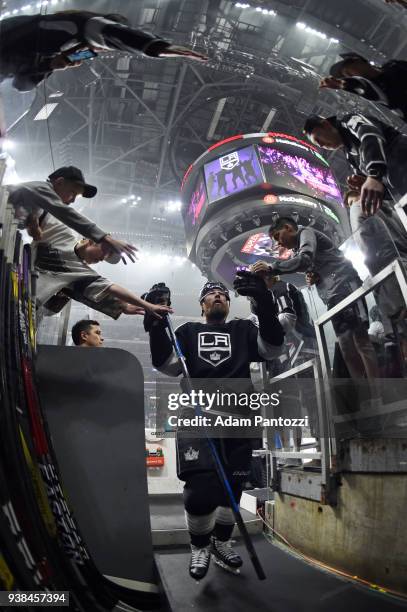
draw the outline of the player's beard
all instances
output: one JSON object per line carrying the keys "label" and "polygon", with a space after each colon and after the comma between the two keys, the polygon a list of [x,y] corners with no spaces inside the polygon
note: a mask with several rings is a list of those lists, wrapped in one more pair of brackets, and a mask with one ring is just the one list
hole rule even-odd
{"label": "player's beard", "polygon": [[219,303],[215,303],[207,314],[206,317],[208,323],[217,323],[222,322],[226,319],[227,315],[227,309],[223,304]]}

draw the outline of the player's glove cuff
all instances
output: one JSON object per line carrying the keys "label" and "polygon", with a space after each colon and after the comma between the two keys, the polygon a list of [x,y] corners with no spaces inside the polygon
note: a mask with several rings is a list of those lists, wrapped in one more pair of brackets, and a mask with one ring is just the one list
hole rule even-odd
{"label": "player's glove cuff", "polygon": [[277,304],[274,295],[271,290],[267,290],[263,294],[259,294],[256,298],[249,298],[250,302],[251,311],[260,318],[265,316],[267,317],[272,316],[276,316],[278,311]]}

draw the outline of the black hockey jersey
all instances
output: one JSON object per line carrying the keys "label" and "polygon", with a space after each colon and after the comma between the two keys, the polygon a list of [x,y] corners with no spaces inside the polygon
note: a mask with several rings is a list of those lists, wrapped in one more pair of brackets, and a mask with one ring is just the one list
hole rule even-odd
{"label": "black hockey jersey", "polygon": [[[223,379],[227,385],[229,380],[234,378],[233,391],[237,385],[241,392],[249,392],[253,389],[250,380],[250,363],[276,358],[281,353],[281,344],[274,346],[263,340],[256,326],[249,320],[236,319],[222,324],[209,324],[197,322],[189,322],[182,325],[175,332],[190,375],[194,379],[206,379],[205,385],[198,385],[207,391],[211,384],[218,384],[214,379]],[[186,480],[196,472],[213,470],[215,466],[205,438],[185,436],[185,431],[181,434],[178,428],[176,441],[177,453],[177,474],[180,479]],[[252,450],[254,441],[250,438],[239,437],[239,432],[235,431],[238,436],[228,441],[228,450],[220,439],[215,441],[226,471],[229,477],[235,479],[247,479],[249,473]],[[168,336],[163,328],[153,327],[150,333],[150,344],[154,366],[163,373],[174,376],[182,374],[181,364],[170,343]],[[232,414],[238,411],[240,415],[250,413],[249,406],[227,406],[227,413]],[[239,385],[237,379],[244,379],[243,388]],[[280,344],[282,336],[278,336],[277,340]],[[223,432],[222,428],[218,428],[218,434]]]}
{"label": "black hockey jersey", "polygon": [[[260,349],[262,341],[257,328],[250,320],[232,320],[223,324],[208,324],[197,322],[189,322],[180,326],[175,332],[182,351],[186,359],[187,368],[192,379],[201,379],[199,387],[212,392],[211,384],[215,383],[215,379],[222,379],[226,385],[230,384],[230,379],[250,379],[250,362],[265,360]],[[195,473],[214,470],[214,462],[206,440],[202,437],[190,437],[178,429],[176,438],[177,458],[177,474],[180,479],[187,480]],[[234,480],[247,480],[250,470],[252,450],[255,440],[250,437],[243,437],[243,428],[234,431],[238,437],[229,440],[215,439],[215,444],[228,477]],[[182,373],[174,352],[163,366],[159,368],[162,372],[174,375]],[[229,406],[222,409],[222,413],[246,416],[250,414],[249,407]],[[216,431],[218,435],[231,435],[231,429],[218,427]],[[234,387],[239,381],[235,380],[229,388],[221,386],[223,391],[238,390]],[[250,392],[252,388],[251,383],[245,388],[238,386],[240,392]],[[280,352],[281,348],[267,345],[271,349]],[[218,413],[219,407],[214,409]]]}
{"label": "black hockey jersey", "polygon": [[[192,378],[250,378],[250,363],[261,361],[275,357],[281,350],[281,346],[273,346],[262,341],[257,328],[250,320],[230,320],[223,324],[207,324],[196,322],[189,322],[182,325],[176,330],[176,335],[185,358],[189,373]],[[158,370],[171,375],[181,374],[181,368],[174,353],[167,360]]]}

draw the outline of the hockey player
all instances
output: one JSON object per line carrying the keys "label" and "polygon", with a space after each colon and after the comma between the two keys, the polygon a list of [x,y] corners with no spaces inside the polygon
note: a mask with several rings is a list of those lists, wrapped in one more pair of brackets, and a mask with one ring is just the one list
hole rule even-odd
{"label": "hockey player", "polygon": [[[221,282],[207,282],[198,297],[205,323],[189,322],[176,329],[176,335],[185,357],[190,376],[194,379],[250,379],[250,363],[274,358],[279,352],[284,339],[284,332],[277,318],[275,301],[271,292],[267,290],[263,279],[248,273],[237,276],[233,287],[239,294],[252,296],[259,321],[259,329],[249,320],[227,320],[230,302],[229,292]],[[190,576],[198,580],[202,579],[208,571],[211,553],[229,568],[240,568],[243,559],[232,549],[230,540],[234,525],[234,517],[228,500],[218,479],[205,438],[177,438],[178,477],[185,481],[184,500],[186,519],[191,541]],[[243,484],[250,470],[252,447],[250,439],[234,438],[215,439],[215,441],[236,500],[240,500]],[[150,335],[150,344],[153,364],[158,370],[171,376],[179,376],[182,372],[181,365],[173,349],[163,321],[156,321],[147,315],[145,319],[145,327]],[[146,295],[145,300],[153,299],[157,303],[159,299]]]}

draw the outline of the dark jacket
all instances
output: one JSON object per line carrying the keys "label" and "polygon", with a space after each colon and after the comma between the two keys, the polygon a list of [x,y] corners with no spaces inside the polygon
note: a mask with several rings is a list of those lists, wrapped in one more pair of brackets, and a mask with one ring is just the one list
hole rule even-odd
{"label": "dark jacket", "polygon": [[13,86],[20,91],[31,90],[52,73],[50,64],[53,57],[74,47],[81,43],[108,50],[118,50],[132,53],[136,51],[155,57],[171,43],[150,34],[107,19],[101,14],[82,11],[77,13],[24,16],[11,17],[0,22],[0,80],[13,76]]}
{"label": "dark jacket", "polygon": [[358,76],[344,78],[344,90],[386,107],[394,111],[407,122],[407,62],[400,60],[391,60],[382,66],[380,74],[377,77],[370,79]]}
{"label": "dark jacket", "polygon": [[388,166],[387,153],[396,139],[402,134],[398,131],[374,117],[357,114],[349,114],[340,118],[336,117],[329,119],[339,131],[343,139],[346,158],[354,170],[356,174],[360,174],[373,177],[380,180],[388,176]]}
{"label": "dark jacket", "polygon": [[271,267],[274,274],[285,274],[297,272],[314,272],[318,274],[320,279],[316,286],[321,300],[326,304],[344,297],[350,293],[349,286],[354,283],[360,284],[359,276],[351,263],[326,235],[310,227],[300,227],[297,240],[297,245],[294,251],[294,256],[287,260],[274,262]]}

